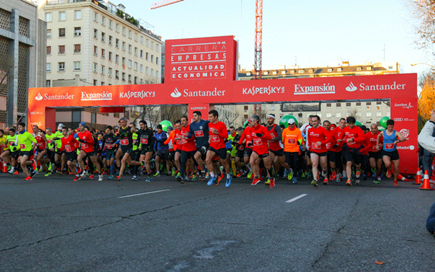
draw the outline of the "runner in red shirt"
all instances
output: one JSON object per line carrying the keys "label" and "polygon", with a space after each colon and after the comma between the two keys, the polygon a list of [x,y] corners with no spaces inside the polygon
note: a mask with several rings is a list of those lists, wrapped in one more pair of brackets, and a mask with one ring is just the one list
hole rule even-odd
{"label": "runner in red shirt", "polygon": [[250,171],[247,176],[250,180],[252,178],[253,174],[251,167],[249,163],[250,157],[252,153],[252,140],[251,135],[249,132],[249,128],[251,127],[251,123],[248,122],[248,125],[244,130],[242,134],[238,143],[240,151],[241,145],[244,145],[243,152],[243,156],[244,162],[246,166],[249,170]]}
{"label": "runner in red shirt", "polygon": [[206,185],[210,186],[214,183],[219,184],[219,180],[217,177],[216,173],[214,173],[213,158],[215,155],[219,155],[221,165],[224,167],[226,174],[226,187],[230,187],[232,179],[230,172],[230,167],[227,160],[227,153],[225,143],[225,141],[228,137],[228,132],[226,126],[223,122],[218,121],[218,112],[215,110],[211,110],[209,113],[209,119],[210,123],[208,124],[209,128],[209,142],[210,146],[206,154],[206,162],[207,168],[210,173],[210,178]]}
{"label": "runner in red shirt", "polygon": [[335,153],[334,148],[335,142],[333,138],[333,128],[335,128],[335,126],[331,125],[330,121],[326,120],[324,121],[323,122],[323,126],[328,132],[331,138],[330,142],[326,143],[327,157],[331,171],[331,174],[329,178],[329,181],[335,181],[336,177],[335,166]]}
{"label": "runner in red shirt", "polygon": [[[271,139],[269,142],[269,155],[270,153],[272,163],[275,167],[274,171],[279,173],[280,167],[285,168],[286,166],[284,153],[283,148],[284,146],[282,142],[282,131],[279,125],[275,125],[275,115],[269,114],[267,117],[267,124],[268,124],[267,128],[271,135]],[[269,180],[265,182],[265,185],[270,185],[273,189],[274,184],[270,184]],[[273,173],[269,173],[272,175],[273,177]]]}
{"label": "runner in red shirt", "polygon": [[365,147],[361,144],[365,141],[364,132],[358,126],[354,126],[356,121],[354,117],[348,117],[347,122],[348,126],[343,129],[344,134],[342,139],[344,143],[343,146],[344,157],[346,161],[346,170],[348,179],[345,185],[351,186],[352,168],[352,162],[354,162],[356,169],[356,173],[355,175],[356,179],[355,183],[360,184],[361,164],[362,159],[361,150]]}
{"label": "runner in red shirt", "polygon": [[193,160],[197,149],[196,148],[194,137],[190,138],[188,136],[190,128],[188,122],[188,117],[184,115],[181,119],[181,129],[179,133],[179,137],[181,138],[181,154],[180,171],[180,175],[177,175],[177,179],[180,183],[184,183],[186,170],[186,164],[188,163],[190,169],[193,169]]}
{"label": "runner in red shirt", "polygon": [[[333,146],[334,155],[329,157],[330,162],[331,172],[336,174],[336,181],[338,184],[341,180],[341,179],[346,172],[344,171],[345,167],[343,166],[342,153],[342,146],[343,142],[342,139],[344,134],[343,129],[345,128],[346,122],[345,118],[341,118],[339,122],[339,125],[333,131],[332,135],[333,141],[335,144]],[[340,173],[343,171],[343,174]]]}
{"label": "runner in red shirt", "polygon": [[71,173],[72,172],[75,176],[75,177],[73,181],[77,181],[81,179],[79,175],[76,170],[77,160],[77,149],[79,145],[79,142],[75,139],[73,134],[68,134],[68,128],[63,126],[62,130],[63,138],[61,138],[62,145],[60,149],[62,151],[60,152],[65,152],[67,160],[67,165]]}
{"label": "runner in red shirt", "polygon": [[99,177],[98,181],[102,182],[103,178],[103,175],[101,175],[101,167],[97,160],[94,149],[94,140],[92,134],[87,130],[86,129],[86,125],[83,121],[79,125],[79,130],[77,133],[79,140],[77,140],[81,143],[80,146],[80,151],[78,155],[78,161],[80,165],[83,170],[81,176],[82,178],[86,176],[87,172],[85,168],[84,160],[87,156],[97,168],[98,173]]}
{"label": "runner in red shirt", "polygon": [[308,131],[307,140],[309,141],[309,145],[310,157],[312,165],[313,179],[311,183],[314,187],[318,187],[318,180],[320,177],[318,174],[318,169],[319,161],[322,168],[321,176],[323,176],[324,181],[323,183],[324,185],[328,184],[327,171],[327,153],[326,144],[331,141],[331,137],[329,133],[325,128],[320,126],[320,117],[317,115],[313,115],[312,120],[313,125]]}
{"label": "runner in red shirt", "polygon": [[371,169],[371,172],[373,176],[373,182],[377,184],[379,184],[381,180],[380,173],[382,166],[382,151],[381,151],[383,144],[381,140],[379,146],[377,146],[377,140],[379,133],[381,133],[378,129],[378,128],[377,124],[373,123],[370,128],[371,131],[366,134],[366,138],[368,138],[368,147],[369,161]]}
{"label": "runner in red shirt", "polygon": [[34,125],[33,128],[34,135],[35,139],[37,142],[36,147],[38,154],[36,160],[42,167],[45,172],[48,172],[48,169],[46,165],[49,161],[46,157],[47,153],[48,153],[47,144],[47,140],[45,136],[44,130],[40,130],[38,126]]}
{"label": "runner in red shirt", "polygon": [[[269,155],[268,142],[271,138],[269,131],[264,127],[260,125],[260,119],[258,115],[253,115],[248,121],[251,125],[246,130],[251,136],[252,143],[250,143],[252,149],[252,153],[250,157],[250,163],[254,176],[253,183],[252,181],[251,185],[257,185],[261,181],[260,168],[260,160],[263,160],[266,170],[268,170],[268,180],[270,180],[271,187],[273,188],[275,184],[275,179],[271,176],[272,170],[272,161]],[[241,142],[239,140],[239,145]]]}
{"label": "runner in red shirt", "polygon": [[179,176],[181,176],[181,172],[180,174],[181,169],[180,158],[181,160],[182,142],[181,124],[181,120],[177,120],[174,125],[175,128],[173,132],[174,134],[173,141],[174,139],[174,150],[175,148],[174,155],[174,161],[176,166],[178,170],[176,177],[178,179]]}

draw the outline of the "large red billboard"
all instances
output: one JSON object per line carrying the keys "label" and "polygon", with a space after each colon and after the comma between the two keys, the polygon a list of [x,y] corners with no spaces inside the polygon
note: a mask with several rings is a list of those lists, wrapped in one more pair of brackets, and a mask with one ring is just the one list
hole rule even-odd
{"label": "large red billboard", "polygon": [[[29,125],[35,124],[43,128],[48,126],[55,127],[55,122],[52,110],[58,107],[81,107],[97,105],[101,107],[152,105],[189,104],[189,116],[195,110],[200,110],[203,114],[203,118],[207,119],[207,112],[210,104],[223,104],[270,103],[298,101],[326,101],[390,99],[391,107],[391,118],[396,121],[395,129],[401,132],[409,140],[397,146],[401,155],[401,172],[415,172],[417,168],[418,133],[417,122],[417,74],[401,74],[365,76],[307,78],[269,80],[235,81],[236,71],[237,45],[232,36],[197,39],[169,40],[166,44],[166,71],[164,84],[127,85],[109,86],[35,88],[29,89]],[[216,65],[224,64],[222,77],[204,73],[196,78],[194,74],[191,79],[188,69],[201,69],[201,57],[197,54],[204,54],[209,51],[196,51],[188,46],[209,44],[213,45],[219,42],[233,45],[225,48],[225,61],[219,61],[224,54],[218,54],[215,60],[211,61],[206,65]],[[184,55],[173,55],[180,53],[181,49],[171,49],[184,46],[183,51],[194,53],[188,58]],[[184,68],[183,64],[187,66],[187,79],[183,72]],[[189,63],[178,63],[185,60]]]}

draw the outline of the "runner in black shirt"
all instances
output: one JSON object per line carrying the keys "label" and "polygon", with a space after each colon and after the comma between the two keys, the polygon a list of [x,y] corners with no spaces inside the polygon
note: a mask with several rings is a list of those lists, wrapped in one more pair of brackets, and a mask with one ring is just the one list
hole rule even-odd
{"label": "runner in black shirt", "polygon": [[145,181],[150,182],[152,181],[150,165],[150,161],[152,157],[153,153],[154,142],[155,142],[153,131],[149,128],[147,127],[147,123],[144,119],[139,122],[140,124],[140,130],[137,132],[138,136],[138,143],[141,147],[140,152],[140,162],[144,162],[148,176],[147,180]]}
{"label": "runner in black shirt", "polygon": [[114,170],[113,163],[115,159],[115,152],[116,154],[115,143],[117,139],[117,138],[113,133],[113,128],[109,125],[106,129],[105,134],[103,138],[104,144],[104,149],[106,152],[106,156],[105,156],[107,168],[110,169],[110,175],[109,179],[112,179]]}
{"label": "runner in black shirt", "polygon": [[125,163],[129,164],[130,166],[131,162],[131,157],[130,155],[132,151],[132,144],[133,144],[131,128],[129,127],[127,123],[128,123],[127,119],[124,117],[120,119],[119,137],[120,145],[116,153],[116,163],[119,168],[120,166],[120,171],[118,176],[116,177],[118,182],[120,181],[123,173],[125,169]]}

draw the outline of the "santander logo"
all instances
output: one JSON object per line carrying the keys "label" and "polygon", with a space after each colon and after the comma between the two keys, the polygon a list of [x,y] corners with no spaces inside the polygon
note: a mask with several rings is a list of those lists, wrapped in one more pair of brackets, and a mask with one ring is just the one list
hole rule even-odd
{"label": "santander logo", "polygon": [[38,94],[35,98],[35,100],[40,101],[43,99],[43,98],[39,92]]}
{"label": "santander logo", "polygon": [[347,88],[346,86],[346,90],[350,92],[353,92],[357,90],[357,87],[351,82]]}
{"label": "santander logo", "polygon": [[177,98],[181,96],[182,95],[178,90],[176,87],[173,92],[171,94],[172,97]]}

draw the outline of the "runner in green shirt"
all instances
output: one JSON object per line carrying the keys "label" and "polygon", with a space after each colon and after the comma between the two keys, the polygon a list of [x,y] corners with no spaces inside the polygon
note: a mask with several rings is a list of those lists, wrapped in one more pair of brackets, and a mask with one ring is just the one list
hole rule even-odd
{"label": "runner in green shirt", "polygon": [[30,165],[35,164],[33,165],[34,171],[36,168],[36,162],[34,161],[29,161],[29,158],[33,156],[33,150],[37,142],[33,135],[26,131],[25,128],[25,123],[22,122],[18,124],[18,142],[20,149],[20,163],[23,170],[23,172],[28,176],[24,179],[29,182],[35,174],[37,172],[33,171],[30,174],[27,166]]}
{"label": "runner in green shirt", "polygon": [[49,176],[53,173],[54,169],[55,161],[55,143],[54,141],[55,135],[52,131],[50,127],[47,127],[45,136],[47,140],[48,148],[47,156],[50,161],[48,165],[48,168],[49,172],[44,176]]}
{"label": "runner in green shirt", "polygon": [[6,144],[8,145],[9,149],[5,151],[1,154],[1,158],[5,163],[9,163],[11,166],[11,170],[7,173],[14,174],[15,170],[15,166],[18,158],[19,153],[18,136],[15,132],[16,132],[14,128],[10,128],[12,129],[9,129],[9,134],[6,139]]}

